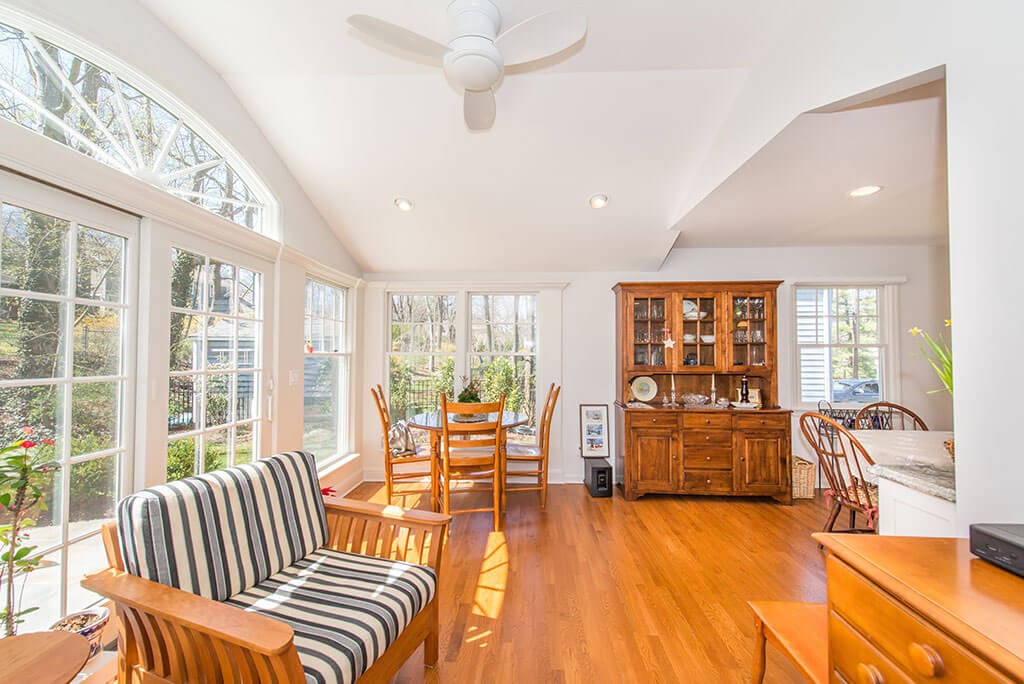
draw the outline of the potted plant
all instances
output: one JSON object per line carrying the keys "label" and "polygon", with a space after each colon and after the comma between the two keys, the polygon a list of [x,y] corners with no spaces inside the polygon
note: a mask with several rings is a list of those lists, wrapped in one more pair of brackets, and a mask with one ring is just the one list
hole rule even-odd
{"label": "potted plant", "polygon": [[[913,336],[919,338],[918,343],[922,355],[929,363],[935,372],[943,386],[929,391],[929,393],[947,392],[952,398],[953,392],[953,375],[951,342],[943,335],[934,336],[919,327],[915,326],[907,331]],[[951,437],[943,443],[951,458],[954,458],[954,441]],[[945,323],[946,327],[951,327],[951,319],[947,319]]]}
{"label": "potted plant", "polygon": [[[465,375],[461,377],[463,388],[457,396],[457,401],[461,403],[477,403],[481,402],[480,383],[480,379],[471,379]],[[470,421],[475,419],[474,414],[457,414],[456,418],[466,421]]]}
{"label": "potted plant", "polygon": [[[0,526],[0,586],[3,590],[3,607],[0,611],[5,636],[14,636],[25,615],[37,610],[36,606],[20,607],[20,597],[15,587],[16,576],[28,573],[40,565],[40,559],[31,557],[36,547],[25,543],[28,537],[26,530],[35,524],[34,513],[46,509],[43,486],[58,465],[37,449],[37,444],[33,439],[36,431],[28,426],[20,430],[21,436],[0,449],[0,512],[3,516]],[[45,438],[40,441],[45,446],[53,446],[53,439]]]}

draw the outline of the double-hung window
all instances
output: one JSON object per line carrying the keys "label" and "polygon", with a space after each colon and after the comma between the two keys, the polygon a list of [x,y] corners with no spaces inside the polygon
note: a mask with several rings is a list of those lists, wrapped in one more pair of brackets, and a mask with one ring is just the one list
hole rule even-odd
{"label": "double-hung window", "polygon": [[171,248],[170,381],[169,385],[167,481],[250,461],[258,452],[260,378],[262,373],[262,273],[177,248]]}
{"label": "double-hung window", "polygon": [[346,325],[347,290],[307,278],[305,290],[305,330],[303,448],[315,455],[319,462],[347,452],[349,448],[348,425],[348,395],[350,364],[350,348]]}
{"label": "double-hung window", "polygon": [[797,352],[799,367],[799,395],[802,402],[813,403],[824,400],[834,404],[866,404],[884,400],[886,396],[887,333],[885,322],[885,286],[855,286],[807,287],[797,286],[796,291]]}
{"label": "double-hung window", "polygon": [[436,410],[440,392],[453,396],[455,385],[456,332],[456,294],[391,294],[390,302],[389,402],[393,420],[405,419],[420,412]]}
{"label": "double-hung window", "polygon": [[521,433],[532,433],[536,427],[535,405],[537,361],[537,295],[530,293],[502,294],[475,293],[470,295],[471,311],[469,365],[470,377],[479,380],[484,401],[492,401],[505,394],[506,410],[525,413],[530,420],[524,428],[513,431],[512,438]]}

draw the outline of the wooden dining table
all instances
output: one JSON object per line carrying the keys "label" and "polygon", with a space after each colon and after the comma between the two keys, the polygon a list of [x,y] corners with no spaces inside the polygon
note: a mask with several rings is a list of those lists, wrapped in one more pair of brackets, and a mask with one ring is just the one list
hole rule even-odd
{"label": "wooden dining table", "polygon": [[[431,504],[434,511],[439,509],[438,485],[436,465],[441,453],[441,443],[443,428],[443,419],[440,411],[434,411],[417,414],[406,420],[409,427],[423,430],[429,433],[432,462]],[[501,438],[498,462],[499,472],[499,485],[501,489],[501,503],[504,508],[506,498],[505,493],[506,463],[506,446],[508,430],[529,423],[529,417],[524,413],[507,411],[502,413],[501,428]],[[494,422],[497,414],[491,413],[480,423]],[[457,414],[449,413],[449,421],[454,422],[461,422],[456,419]]]}

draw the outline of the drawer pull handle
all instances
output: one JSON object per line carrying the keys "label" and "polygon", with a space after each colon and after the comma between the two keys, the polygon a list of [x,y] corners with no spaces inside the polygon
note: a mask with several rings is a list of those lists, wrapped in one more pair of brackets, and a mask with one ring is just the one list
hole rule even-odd
{"label": "drawer pull handle", "polygon": [[654,423],[658,422],[656,418],[652,418],[651,422]]}
{"label": "drawer pull handle", "polygon": [[712,482],[712,480],[711,479],[707,479],[706,482],[707,484],[711,484]]}
{"label": "drawer pull handle", "polygon": [[705,438],[706,441],[710,441],[710,436],[708,435],[706,435]]}
{"label": "drawer pull handle", "polygon": [[761,419],[760,422],[761,425],[765,425],[766,423],[767,422],[763,419]]}
{"label": "drawer pull handle", "polygon": [[710,456],[706,456],[706,460],[709,461],[711,461],[712,460]]}
{"label": "drawer pull handle", "polygon": [[706,418],[705,421],[706,424],[710,425],[711,423],[711,422],[710,418]]}
{"label": "drawer pull handle", "polygon": [[881,672],[876,666],[863,663],[857,665],[857,680],[858,684],[885,684],[885,680]]}
{"label": "drawer pull handle", "polygon": [[908,652],[910,660],[915,670],[922,676],[927,678],[940,677],[944,674],[944,664],[940,655],[934,648],[926,644],[922,644],[914,642],[909,645]]}

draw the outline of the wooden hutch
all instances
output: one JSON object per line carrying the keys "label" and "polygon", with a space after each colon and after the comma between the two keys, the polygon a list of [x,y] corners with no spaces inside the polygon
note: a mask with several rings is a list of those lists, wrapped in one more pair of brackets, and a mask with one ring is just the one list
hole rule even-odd
{"label": "wooden hutch", "polygon": [[[784,503],[791,503],[791,412],[778,407],[776,293],[781,281],[749,282],[667,282],[621,283],[616,285],[617,376],[616,425],[616,478],[628,501],[648,493],[771,496]],[[743,376],[747,377],[751,395],[760,392],[761,409],[683,408],[682,394],[712,395],[712,381],[719,397],[736,401]],[[635,399],[630,383],[639,376],[649,376],[657,383],[657,394],[644,408],[626,406]],[[678,407],[668,406],[674,377]]]}

